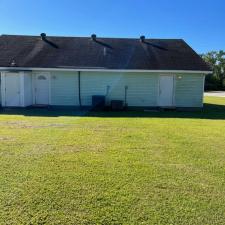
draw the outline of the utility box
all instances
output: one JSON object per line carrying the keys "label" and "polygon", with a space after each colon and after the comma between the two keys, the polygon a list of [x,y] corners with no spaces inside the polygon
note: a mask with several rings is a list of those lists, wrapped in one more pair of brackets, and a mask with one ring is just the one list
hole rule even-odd
{"label": "utility box", "polygon": [[93,95],[92,98],[92,105],[93,109],[99,109],[97,110],[104,109],[105,105],[105,96],[101,95]]}
{"label": "utility box", "polygon": [[124,109],[124,102],[121,100],[112,100],[111,103],[111,109],[115,111],[120,111]]}

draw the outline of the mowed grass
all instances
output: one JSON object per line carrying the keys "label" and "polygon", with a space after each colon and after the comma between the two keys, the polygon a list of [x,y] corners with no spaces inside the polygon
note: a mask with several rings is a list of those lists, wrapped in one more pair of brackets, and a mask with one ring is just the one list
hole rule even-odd
{"label": "mowed grass", "polygon": [[130,224],[192,224],[200,225],[225,224],[225,98],[209,97],[205,99],[206,105],[204,112],[119,112],[91,113],[86,116],[82,113],[63,111],[49,111],[44,109],[16,110],[5,110],[0,113],[0,224]]}

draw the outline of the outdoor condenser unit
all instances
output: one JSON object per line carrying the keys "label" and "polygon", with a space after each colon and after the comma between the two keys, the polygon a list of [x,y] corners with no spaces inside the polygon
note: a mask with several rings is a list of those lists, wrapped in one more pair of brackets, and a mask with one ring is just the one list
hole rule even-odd
{"label": "outdoor condenser unit", "polygon": [[105,96],[103,95],[93,95],[92,98],[92,107],[95,109],[103,109],[105,106]]}
{"label": "outdoor condenser unit", "polygon": [[123,110],[124,106],[124,102],[121,100],[112,100],[111,103],[111,109],[117,111]]}

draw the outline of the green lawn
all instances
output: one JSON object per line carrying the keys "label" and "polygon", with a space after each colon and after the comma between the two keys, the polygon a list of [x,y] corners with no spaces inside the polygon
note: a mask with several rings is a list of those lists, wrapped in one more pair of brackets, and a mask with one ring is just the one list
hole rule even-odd
{"label": "green lawn", "polygon": [[211,225],[225,224],[225,98],[209,97],[205,99],[206,104],[205,111],[195,112],[111,112],[86,114],[85,112],[54,111],[42,109],[12,110],[5,110],[0,113],[0,224],[130,224],[182,224]]}

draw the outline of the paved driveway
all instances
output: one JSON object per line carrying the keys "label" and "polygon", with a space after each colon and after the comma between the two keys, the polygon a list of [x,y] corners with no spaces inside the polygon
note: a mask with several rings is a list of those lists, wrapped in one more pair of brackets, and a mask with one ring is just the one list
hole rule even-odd
{"label": "paved driveway", "polygon": [[206,92],[205,91],[204,96],[210,96],[221,97],[225,97],[225,91],[212,91],[208,92]]}

